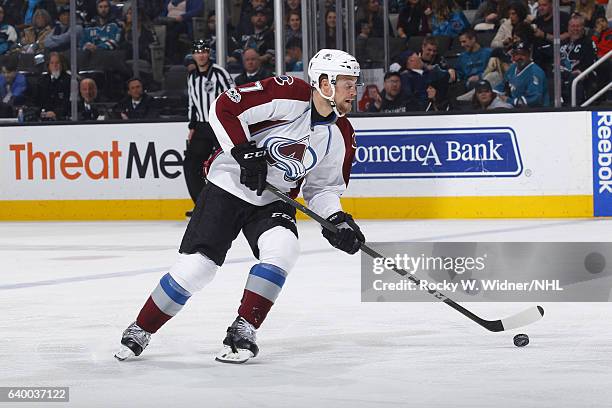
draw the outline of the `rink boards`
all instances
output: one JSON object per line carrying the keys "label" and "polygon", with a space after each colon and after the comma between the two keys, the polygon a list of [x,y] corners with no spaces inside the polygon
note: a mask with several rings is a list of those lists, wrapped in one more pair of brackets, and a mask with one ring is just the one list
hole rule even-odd
{"label": "rink boards", "polygon": [[[357,150],[349,188],[343,200],[344,209],[359,218],[407,218],[584,217],[612,215],[611,195],[612,191],[612,145],[609,139],[612,126],[612,112],[535,112],[529,113],[427,116],[371,117],[350,118],[356,131]],[[182,173],[182,159],[185,146],[186,123],[169,123],[108,124],[0,127],[0,220],[180,219],[192,207]]]}

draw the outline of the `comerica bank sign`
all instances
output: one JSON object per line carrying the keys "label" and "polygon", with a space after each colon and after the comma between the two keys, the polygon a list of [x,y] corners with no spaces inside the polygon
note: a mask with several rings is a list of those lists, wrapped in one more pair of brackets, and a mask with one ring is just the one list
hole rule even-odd
{"label": "comerica bank sign", "polygon": [[356,131],[357,149],[351,173],[351,178],[431,178],[454,177],[517,177],[522,173],[523,167],[516,135],[513,129],[506,127],[484,128],[407,129],[361,130]]}

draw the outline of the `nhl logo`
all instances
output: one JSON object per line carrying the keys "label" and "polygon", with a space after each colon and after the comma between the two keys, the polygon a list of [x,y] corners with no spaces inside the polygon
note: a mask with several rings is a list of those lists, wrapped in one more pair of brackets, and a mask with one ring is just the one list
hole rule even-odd
{"label": "nhl logo", "polygon": [[214,87],[213,83],[210,81],[206,81],[204,85],[205,92],[208,93],[212,92],[212,91]]}

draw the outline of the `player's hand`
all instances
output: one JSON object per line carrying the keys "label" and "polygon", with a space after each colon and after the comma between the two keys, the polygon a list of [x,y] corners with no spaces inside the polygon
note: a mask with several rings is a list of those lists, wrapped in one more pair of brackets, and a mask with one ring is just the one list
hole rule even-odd
{"label": "player's hand", "polygon": [[332,246],[350,254],[356,253],[360,249],[361,244],[365,242],[365,237],[358,226],[355,222],[350,214],[340,211],[327,218],[327,220],[334,224],[338,231],[334,233],[324,228],[322,231],[323,236],[329,241]]}
{"label": "player's hand", "polygon": [[266,149],[262,147],[258,148],[253,140],[252,141],[233,147],[231,153],[235,160],[239,163],[241,171],[240,176],[240,182],[251,190],[256,191],[258,196],[261,196],[265,188],[268,167],[266,159],[267,155]]}

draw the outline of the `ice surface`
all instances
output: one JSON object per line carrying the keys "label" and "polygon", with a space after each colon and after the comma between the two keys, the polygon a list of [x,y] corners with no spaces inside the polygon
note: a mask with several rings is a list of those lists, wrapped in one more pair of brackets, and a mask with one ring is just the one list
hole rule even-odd
{"label": "ice surface", "polygon": [[[546,316],[533,326],[506,333],[489,333],[441,303],[360,303],[360,257],[340,254],[321,238],[318,226],[311,222],[299,222],[302,256],[288,278],[280,298],[257,336],[261,355],[243,366],[224,365],[214,361],[227,327],[233,320],[253,258],[244,239],[239,237],[213,283],[191,299],[185,309],[158,332],[140,358],[121,363],[113,359],[122,331],[133,319],[160,277],[174,261],[185,222],[104,222],[96,223],[0,223],[0,386],[70,386],[70,407],[380,407],[608,407],[612,405],[612,306],[608,303],[545,303]],[[360,222],[369,241],[611,241],[612,220],[495,220],[437,221]],[[508,316],[525,308],[525,304],[500,303],[496,304],[472,303],[468,307],[489,320]],[[529,333],[531,344],[521,350],[513,346],[512,337],[519,332]],[[45,405],[21,403],[17,407],[40,407]]]}

